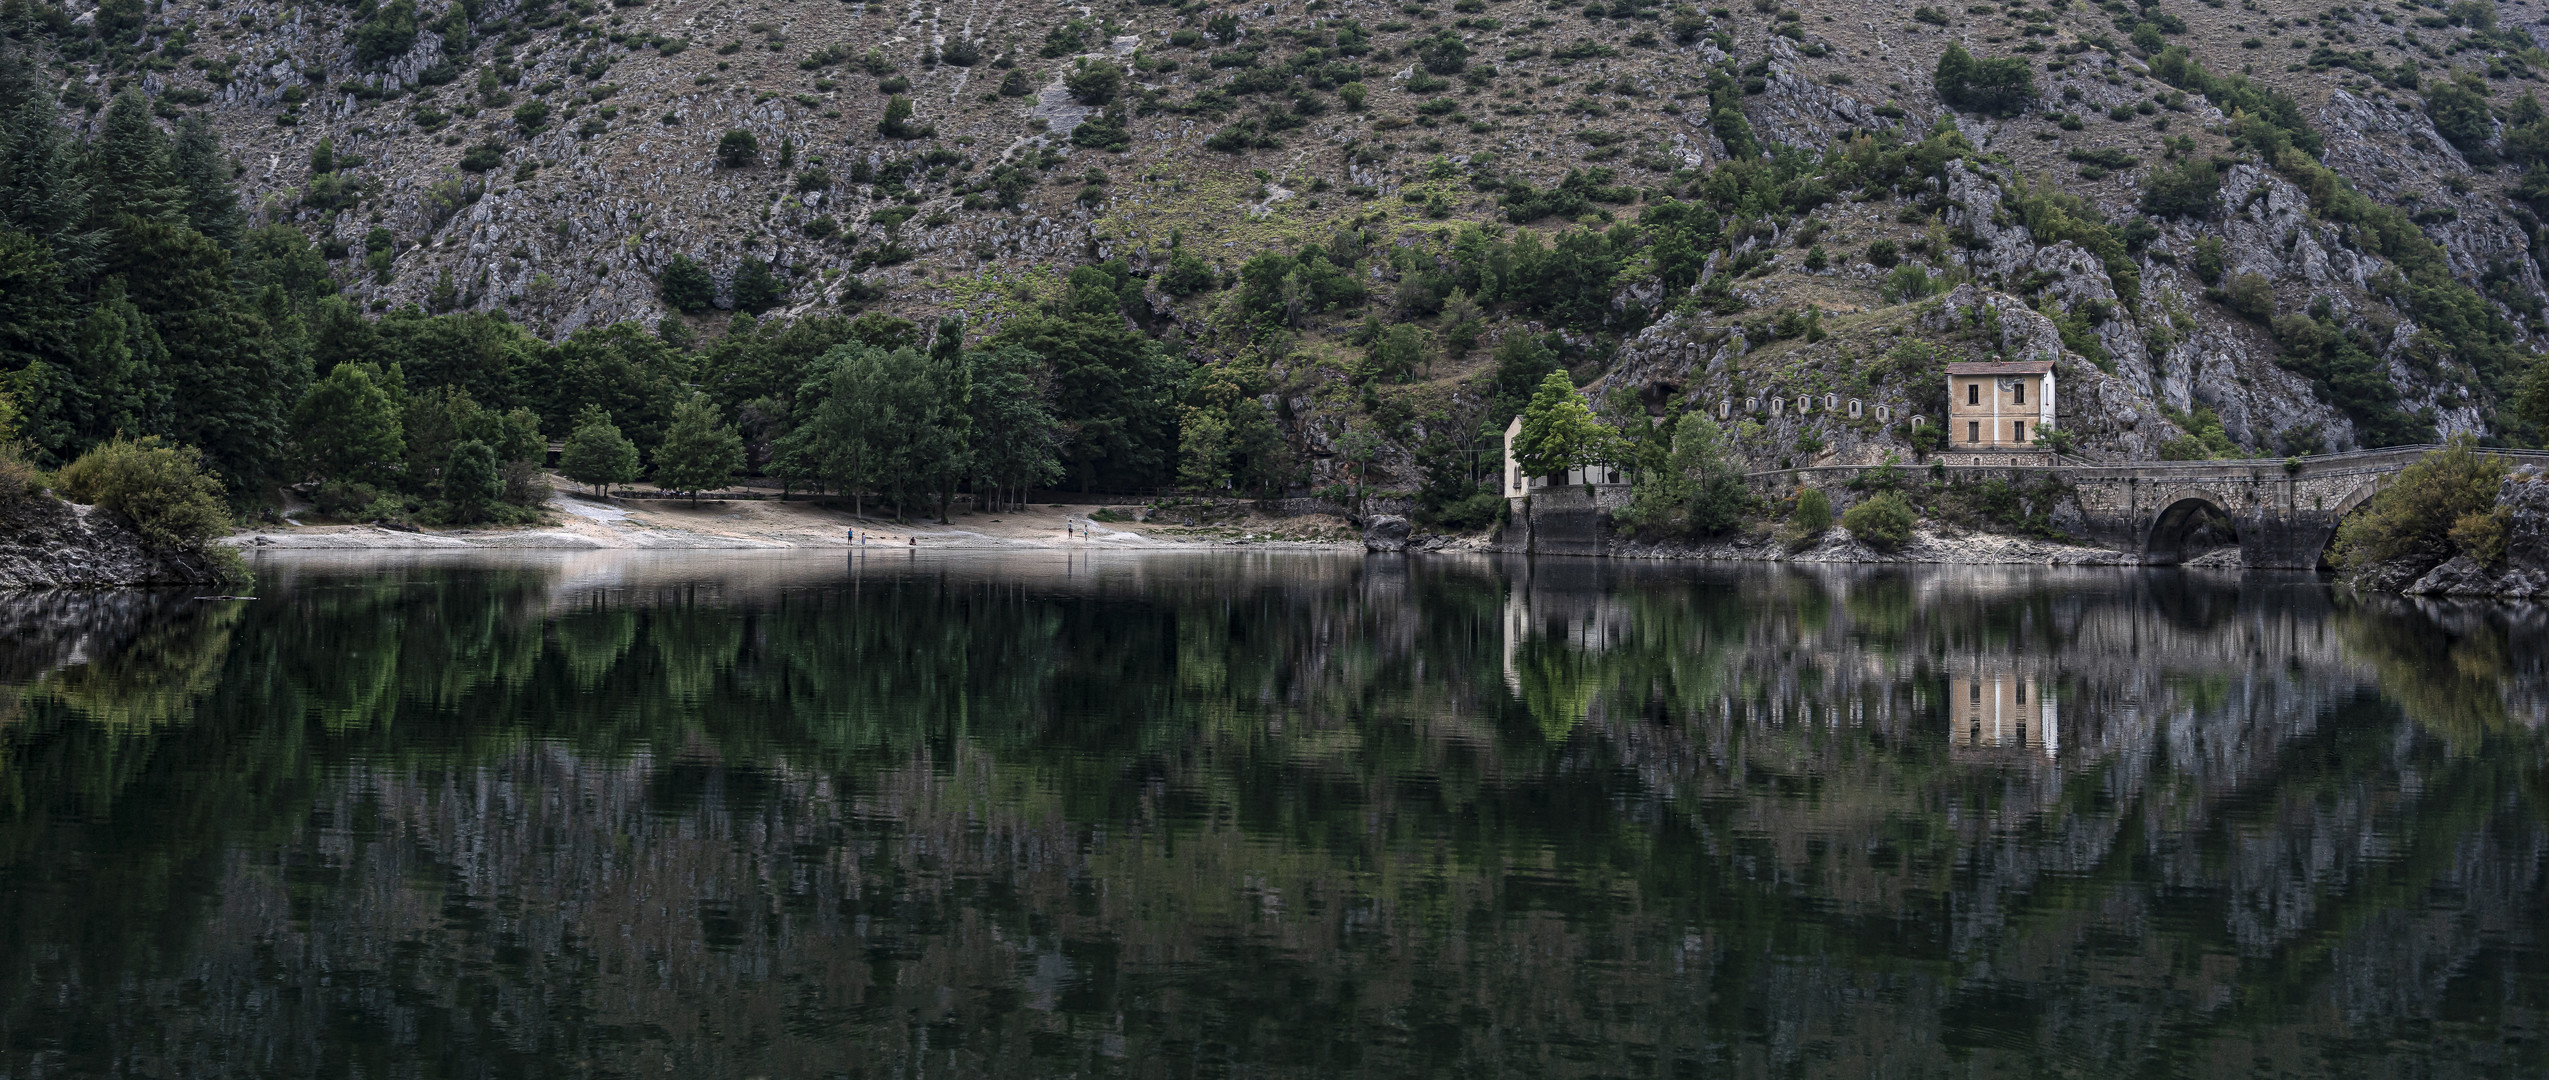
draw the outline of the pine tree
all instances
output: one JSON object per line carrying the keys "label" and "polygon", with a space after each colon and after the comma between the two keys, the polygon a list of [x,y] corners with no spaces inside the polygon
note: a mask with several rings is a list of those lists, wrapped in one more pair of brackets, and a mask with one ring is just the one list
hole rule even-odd
{"label": "pine tree", "polygon": [[309,381],[305,358],[278,346],[269,327],[235,291],[226,254],[210,240],[184,224],[122,216],[110,268],[122,271],[136,307],[147,313],[167,351],[161,372],[144,377],[164,380],[174,408],[165,424],[149,426],[201,450],[233,493],[252,495],[278,461],[288,415]]}
{"label": "pine tree", "polygon": [[673,423],[656,455],[655,477],[657,485],[667,490],[688,492],[695,504],[701,491],[725,486],[744,465],[742,440],[736,430],[722,422],[715,407],[704,394],[695,394],[676,408]]}
{"label": "pine tree", "polygon": [[597,495],[605,493],[609,484],[634,482],[641,474],[638,447],[624,436],[608,414],[597,407],[588,405],[577,415],[575,428],[563,445],[560,462],[560,472],[571,480],[595,486]]}
{"label": "pine tree", "polygon": [[26,418],[23,436],[36,447],[39,464],[66,460],[82,388],[63,367],[70,351],[74,307],[65,289],[63,269],[38,240],[21,233],[0,230],[0,380],[16,379],[14,389]]}
{"label": "pine tree", "polygon": [[82,389],[77,411],[71,414],[72,442],[61,453],[72,458],[115,433],[166,430],[171,402],[165,383],[165,349],[151,320],[129,298],[120,277],[109,277],[102,284],[75,334],[70,372],[73,383]]}
{"label": "pine tree", "polygon": [[218,136],[200,115],[188,115],[180,125],[171,152],[172,174],[183,192],[185,218],[197,230],[234,254],[241,249],[245,228],[237,194],[230,182],[230,169],[222,157]]}
{"label": "pine tree", "polygon": [[89,148],[88,169],[94,192],[90,207],[93,219],[108,223],[126,215],[152,222],[183,222],[188,197],[175,172],[169,141],[150,117],[148,103],[138,90],[128,89],[117,95],[102,118],[98,135]]}
{"label": "pine tree", "polygon": [[60,124],[57,100],[48,81],[24,53],[5,40],[0,40],[0,226],[28,235],[47,247],[69,283],[83,283],[95,270],[101,237],[88,227],[89,191],[75,148]]}

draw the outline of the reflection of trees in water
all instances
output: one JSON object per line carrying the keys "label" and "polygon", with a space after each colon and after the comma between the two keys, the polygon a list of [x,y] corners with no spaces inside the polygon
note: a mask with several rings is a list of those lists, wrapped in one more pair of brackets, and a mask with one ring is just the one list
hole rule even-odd
{"label": "reflection of trees in water", "polygon": [[119,733],[137,733],[187,717],[197,699],[210,690],[241,609],[236,602],[198,600],[188,595],[142,590],[104,592],[57,590],[0,596],[0,641],[0,694],[9,695],[12,710],[53,706]]}
{"label": "reflection of trees in water", "polygon": [[[444,1061],[726,1073],[1119,1071],[1130,1061],[1262,1062],[1305,1075],[1434,1067],[1621,1074],[1666,1061],[1745,1073],[1850,1071],[1822,1063],[1886,1057],[1911,1071],[2104,1069],[2246,1075],[2252,1057],[2307,1040],[2399,1038],[2402,1057],[2442,1053],[2419,1028],[2455,1001],[2494,993],[2504,1024],[2536,1022],[2544,991],[2516,959],[2533,932],[2539,825],[2498,815],[2539,755],[2500,725],[2490,755],[2452,754],[2355,690],[2356,631],[2312,652],[2324,609],[2259,593],[2194,623],[2160,611],[2130,576],[1965,587],[1916,574],[1636,574],[1590,563],[1512,583],[1481,568],[1373,577],[1352,569],[1053,589],[921,576],[735,598],[660,590],[560,593],[544,578],[450,572],[297,589],[237,614],[190,723],[152,728],[138,767],[102,786],[78,773],[110,738],[58,708],[10,731],[12,809],[0,813],[0,917],[26,930],[0,945],[0,1045],[27,1047],[82,1029],[319,1070],[318,1044]],[[2057,658],[2084,734],[2050,767],[1958,760],[1944,739],[1946,663],[1978,655]]]}

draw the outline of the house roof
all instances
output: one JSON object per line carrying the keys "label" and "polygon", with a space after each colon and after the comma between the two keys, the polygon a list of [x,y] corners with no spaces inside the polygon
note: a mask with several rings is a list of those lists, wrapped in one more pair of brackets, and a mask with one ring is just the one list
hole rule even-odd
{"label": "house roof", "polygon": [[2051,373],[2054,365],[2049,359],[2028,361],[1998,362],[1952,362],[1944,366],[1947,375],[1983,376],[2038,374]]}

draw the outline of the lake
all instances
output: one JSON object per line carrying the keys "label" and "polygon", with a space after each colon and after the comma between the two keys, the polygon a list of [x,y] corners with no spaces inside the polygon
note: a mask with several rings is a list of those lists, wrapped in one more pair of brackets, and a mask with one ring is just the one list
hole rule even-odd
{"label": "lake", "polygon": [[2540,1076],[2549,1064],[2549,622],[2539,609],[2350,597],[2311,577],[2011,568],[1805,568],[1263,554],[703,555],[603,553],[264,558],[254,602],[128,591],[0,599],[0,1076],[675,1077],[1249,1076]]}

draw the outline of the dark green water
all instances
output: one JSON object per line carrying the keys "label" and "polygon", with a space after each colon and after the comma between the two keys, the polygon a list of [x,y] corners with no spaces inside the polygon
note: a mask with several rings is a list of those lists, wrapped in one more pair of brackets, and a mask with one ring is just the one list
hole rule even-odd
{"label": "dark green water", "polygon": [[573,555],[490,562],[268,560],[255,603],[130,594],[0,598],[0,1078],[90,1075],[871,1077],[1050,1076],[2539,1076],[2549,1071],[2549,634],[2539,610],[2346,600],[2313,580],[2035,570],[1854,572],[1350,559],[1336,556],[1025,556],[931,559]]}

